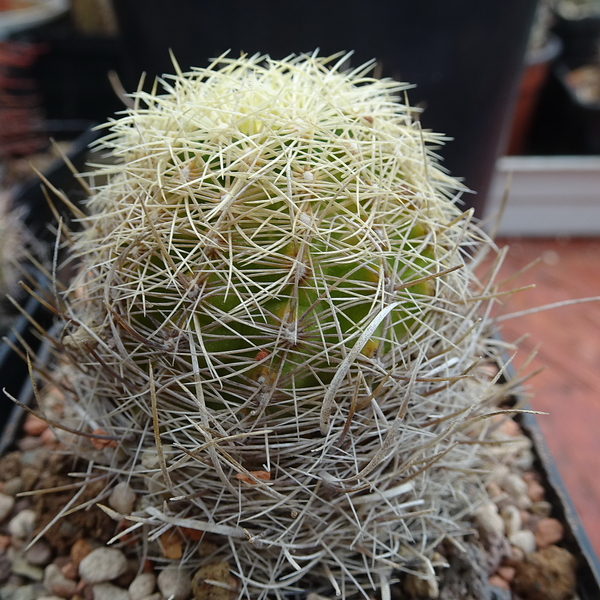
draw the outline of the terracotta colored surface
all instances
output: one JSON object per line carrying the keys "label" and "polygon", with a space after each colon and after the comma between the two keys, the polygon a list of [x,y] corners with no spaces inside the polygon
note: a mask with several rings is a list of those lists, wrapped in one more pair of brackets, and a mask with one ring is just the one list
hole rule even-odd
{"label": "terracotta colored surface", "polygon": [[[530,371],[543,365],[548,368],[527,383],[533,395],[531,402],[535,409],[548,412],[548,416],[540,416],[539,421],[557,465],[597,554],[600,555],[600,302],[569,306],[511,319],[503,323],[502,334],[504,339],[512,341],[527,333],[531,336],[521,344],[522,350],[516,361],[517,366],[522,364],[529,353],[539,346],[538,354],[531,364]],[[501,272],[506,278],[540,256],[541,262],[513,281],[511,288],[533,283],[537,288],[512,295],[502,308],[502,312],[513,312],[574,298],[600,296],[600,238],[567,240],[523,239],[500,240],[500,245],[509,245],[510,249]]]}

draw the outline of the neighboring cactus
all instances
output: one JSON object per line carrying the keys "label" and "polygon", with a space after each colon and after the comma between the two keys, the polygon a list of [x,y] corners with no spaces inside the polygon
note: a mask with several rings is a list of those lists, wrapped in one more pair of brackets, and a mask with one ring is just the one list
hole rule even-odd
{"label": "neighboring cactus", "polygon": [[41,260],[42,254],[41,245],[36,242],[23,222],[23,212],[11,205],[12,196],[7,193],[0,193],[0,331],[4,331],[14,319],[15,311],[7,299],[7,294],[18,298],[23,294],[18,283],[23,276],[24,265],[28,258],[33,256]]}
{"label": "neighboring cactus", "polygon": [[[386,588],[395,570],[419,572],[433,581],[434,550],[443,539],[465,534],[467,512],[483,498],[480,443],[486,435],[480,419],[493,393],[489,379],[474,367],[479,357],[494,354],[482,305],[492,294],[477,282],[469,263],[478,245],[492,245],[455,203],[462,186],[442,172],[427,145],[442,138],[422,130],[409,107],[397,101],[405,85],[367,77],[370,65],[344,73],[343,60],[302,56],[276,61],[263,57],[218,60],[212,67],[165,79],[166,95],[136,93],[136,107],[114,122],[100,147],[110,150],[117,164],[99,169],[109,180],[90,199],[82,232],[73,235],[73,253],[81,262],[80,273],[63,297],[61,307],[66,324],[62,343],[74,366],[68,373],[69,424],[99,437],[68,437],[74,449],[142,494],[133,512],[134,523],[147,523],[149,551],[162,560],[155,541],[170,528],[177,528],[191,540],[182,560],[191,566],[226,561],[237,582],[239,597],[277,595],[329,583],[345,597],[361,589]],[[192,550],[199,543],[203,558]]]}
{"label": "neighboring cactus", "polygon": [[8,196],[2,195],[0,199],[0,296],[3,300],[9,290],[14,290],[15,283],[13,260],[10,252],[19,251],[19,245],[15,243],[13,235],[14,229],[13,225],[14,221],[7,205]]}

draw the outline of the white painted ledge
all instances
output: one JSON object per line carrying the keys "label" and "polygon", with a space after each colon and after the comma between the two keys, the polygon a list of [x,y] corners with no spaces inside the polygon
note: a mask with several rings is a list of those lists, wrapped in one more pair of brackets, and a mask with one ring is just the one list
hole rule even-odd
{"label": "white painted ledge", "polygon": [[513,156],[499,159],[487,203],[485,216],[486,220],[497,214],[506,188],[508,178],[512,175],[507,205],[497,235],[508,236],[589,236],[600,235],[600,156]]}

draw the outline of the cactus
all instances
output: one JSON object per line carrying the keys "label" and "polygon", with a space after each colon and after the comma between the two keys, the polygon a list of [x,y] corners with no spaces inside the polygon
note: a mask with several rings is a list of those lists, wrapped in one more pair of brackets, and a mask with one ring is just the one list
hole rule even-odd
{"label": "cactus", "polygon": [[480,285],[471,268],[476,248],[494,246],[457,205],[463,186],[444,172],[431,149],[444,138],[421,129],[412,109],[398,100],[406,85],[367,76],[373,64],[344,72],[345,55],[324,59],[312,54],[278,61],[263,57],[221,58],[207,68],[164,78],[164,94],[137,92],[134,107],[112,122],[100,146],[114,157],[114,164],[97,168],[108,181],[91,194],[82,230],[69,236],[81,270],[59,302],[65,326],[61,344],[72,365],[64,374],[69,413],[65,421],[85,434],[64,436],[73,450],[110,475],[108,486],[127,480],[139,496],[132,515],[111,514],[132,519],[131,536],[145,523],[148,536],[139,543],[161,563],[168,562],[157,541],[167,530],[177,530],[187,541],[182,561],[192,567],[227,563],[241,597],[264,598],[329,584],[344,597],[386,588],[397,572],[417,572],[434,582],[438,543],[465,534],[469,510],[484,497],[480,470],[485,427],[480,426],[493,396],[493,382],[476,366],[478,357],[494,354],[488,312],[490,284]]}
{"label": "cactus", "polygon": [[32,258],[43,262],[44,254],[43,248],[34,238],[23,222],[23,211],[12,206],[10,194],[0,192],[0,331],[5,331],[14,319],[15,311],[8,301],[7,296],[12,296],[21,299],[23,294],[18,283],[23,274],[27,260]]}
{"label": "cactus", "polygon": [[8,292],[14,290],[13,261],[9,251],[19,248],[14,239],[10,239],[11,232],[14,231],[13,224],[13,220],[10,213],[5,205],[7,202],[7,196],[0,196],[1,205],[0,209],[0,295],[3,299]]}

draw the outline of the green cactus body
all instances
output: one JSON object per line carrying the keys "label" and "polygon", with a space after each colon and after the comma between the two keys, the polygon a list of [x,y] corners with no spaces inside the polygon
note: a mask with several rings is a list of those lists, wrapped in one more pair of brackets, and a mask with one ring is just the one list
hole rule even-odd
{"label": "green cactus body", "polygon": [[[122,437],[118,450],[93,455],[95,461],[107,461],[147,493],[135,517],[199,529],[228,538],[221,553],[240,581],[240,595],[265,596],[271,590],[291,591],[309,572],[350,590],[372,586],[370,581],[417,558],[427,564],[439,539],[463,531],[452,515],[464,512],[465,497],[479,485],[467,474],[477,461],[470,448],[457,443],[458,422],[476,410],[485,385],[464,377],[479,351],[483,325],[478,321],[466,251],[482,236],[451,200],[461,186],[439,169],[426,144],[440,138],[421,130],[408,108],[395,100],[403,85],[367,77],[368,66],[345,74],[330,60],[304,56],[279,61],[257,58],[230,60],[167,80],[165,95],[136,94],[138,106],[116,121],[103,141],[117,163],[102,170],[110,179],[89,201],[89,216],[72,247],[83,268],[65,296],[65,318],[71,323],[62,342],[80,371],[71,378],[72,397],[85,424]],[[157,450],[161,467],[145,468],[139,457]],[[252,474],[267,471],[268,482]],[[84,440],[77,451],[90,452]],[[443,493],[451,499],[440,508]]]}

